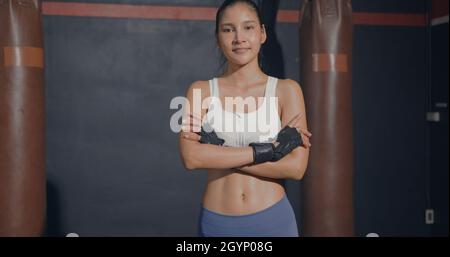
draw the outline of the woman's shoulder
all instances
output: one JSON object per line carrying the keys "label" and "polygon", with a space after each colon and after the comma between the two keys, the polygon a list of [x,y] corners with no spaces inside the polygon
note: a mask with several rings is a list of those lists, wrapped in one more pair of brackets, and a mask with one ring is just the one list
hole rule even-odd
{"label": "woman's shoulder", "polygon": [[290,79],[278,79],[277,93],[279,96],[296,95],[302,95],[302,90],[300,85],[297,81]]}
{"label": "woman's shoulder", "polygon": [[189,87],[187,91],[187,96],[191,95],[191,97],[194,93],[194,91],[198,92],[201,94],[202,98],[209,96],[210,92],[209,85],[209,81],[204,81],[200,80],[193,82]]}
{"label": "woman's shoulder", "polygon": [[200,89],[205,89],[209,88],[209,81],[197,80],[199,81],[195,81],[189,86],[189,90]]}
{"label": "woman's shoulder", "polygon": [[186,95],[188,98],[189,99],[194,99],[194,95],[200,95],[202,100],[210,96],[209,81],[205,80],[197,80],[199,81],[194,81],[189,87],[186,93]]}

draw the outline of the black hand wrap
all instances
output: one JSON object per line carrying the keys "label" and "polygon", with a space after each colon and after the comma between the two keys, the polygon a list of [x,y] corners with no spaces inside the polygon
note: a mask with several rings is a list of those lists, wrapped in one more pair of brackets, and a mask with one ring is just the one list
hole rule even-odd
{"label": "black hand wrap", "polygon": [[272,161],[276,161],[280,160],[295,149],[296,148],[303,145],[303,142],[300,134],[298,133],[297,129],[292,127],[286,126],[286,127],[282,129],[279,133],[277,137],[277,141],[280,144],[276,146],[274,151],[274,155]]}
{"label": "black hand wrap", "polygon": [[202,144],[209,144],[221,146],[225,143],[225,141],[217,136],[213,129],[211,132],[206,132],[204,128],[202,126],[201,131],[201,132],[196,133],[201,136],[201,139],[198,141]]}
{"label": "black hand wrap", "polygon": [[271,143],[252,143],[248,146],[250,146],[253,148],[253,152],[254,164],[258,164],[273,160],[274,150],[274,145]]}

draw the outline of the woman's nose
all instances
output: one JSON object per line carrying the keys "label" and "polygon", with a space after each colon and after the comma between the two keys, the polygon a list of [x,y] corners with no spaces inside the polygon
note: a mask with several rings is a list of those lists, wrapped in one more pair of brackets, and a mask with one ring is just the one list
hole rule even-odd
{"label": "woman's nose", "polygon": [[246,42],[245,36],[243,32],[241,30],[237,29],[235,33],[234,43],[236,44],[240,44],[241,43]]}

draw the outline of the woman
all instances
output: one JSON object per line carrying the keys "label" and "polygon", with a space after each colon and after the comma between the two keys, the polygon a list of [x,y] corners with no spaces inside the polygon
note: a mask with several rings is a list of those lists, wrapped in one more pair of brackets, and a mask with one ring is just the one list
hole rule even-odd
{"label": "woman", "polygon": [[[216,34],[217,44],[227,61],[227,68],[223,75],[210,81],[199,81],[192,84],[187,93],[188,103],[193,103],[195,91],[200,92],[202,100],[209,99],[208,107],[196,115],[194,106],[190,105],[183,121],[185,126],[180,135],[180,152],[185,167],[190,170],[201,169],[208,169],[208,181],[203,199],[199,222],[199,236],[298,236],[297,225],[293,211],[282,184],[283,179],[301,180],[306,170],[310,146],[309,139],[311,135],[307,130],[305,109],[303,96],[300,86],[293,80],[280,80],[266,75],[259,66],[261,45],[266,41],[267,35],[257,6],[251,0],[226,0],[218,10],[216,22]],[[224,109],[220,103],[226,103],[228,97],[254,99],[257,105],[235,105],[240,112],[236,112],[226,104]],[[248,125],[256,124],[260,117],[268,115],[268,130],[248,131]],[[234,130],[223,129],[223,124],[233,123]]]}

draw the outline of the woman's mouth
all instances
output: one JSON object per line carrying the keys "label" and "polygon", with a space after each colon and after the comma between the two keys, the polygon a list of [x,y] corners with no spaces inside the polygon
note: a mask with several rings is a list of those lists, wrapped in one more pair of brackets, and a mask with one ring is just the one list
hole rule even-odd
{"label": "woman's mouth", "polygon": [[236,48],[232,50],[235,54],[243,54],[250,50],[250,48]]}

